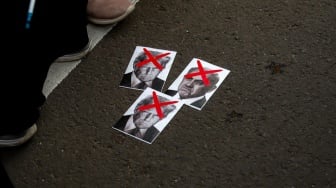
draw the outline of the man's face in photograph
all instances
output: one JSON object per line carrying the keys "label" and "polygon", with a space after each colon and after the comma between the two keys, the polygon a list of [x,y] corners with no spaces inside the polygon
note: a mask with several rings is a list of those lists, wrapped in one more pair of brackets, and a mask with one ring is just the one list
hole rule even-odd
{"label": "man's face in photograph", "polygon": [[135,74],[138,79],[144,82],[153,81],[158,75],[161,71],[152,63],[147,63],[140,67],[136,66],[135,65],[134,72]]}
{"label": "man's face in photograph", "polygon": [[[198,97],[204,95],[208,90],[207,86],[204,83],[201,76],[195,76],[191,78],[186,78],[184,77],[182,81],[178,87],[178,94],[180,95],[181,99],[188,98]],[[197,72],[197,70],[194,71],[189,73]]]}
{"label": "man's face in photograph", "polygon": [[147,129],[154,125],[155,124],[160,120],[160,117],[158,116],[155,108],[151,108],[153,109],[148,109],[144,111],[137,110],[134,114],[133,117],[133,121],[136,127],[140,128],[141,129]]}
{"label": "man's face in photograph", "polygon": [[[185,99],[203,96],[207,93],[212,91],[217,88],[216,87],[216,83],[218,83],[219,79],[219,75],[217,74],[205,74],[206,78],[208,79],[209,83],[208,85],[205,85],[201,75],[197,75],[190,78],[183,77],[183,79],[179,85],[178,88],[178,93],[181,99]],[[197,67],[196,68],[194,67],[189,70],[188,74],[196,73],[200,72],[199,71]],[[204,70],[211,70],[208,68],[204,68]]]}
{"label": "man's face in photograph", "polygon": [[[153,62],[149,62],[140,66],[137,65],[148,58],[146,54],[142,52],[142,53],[139,54],[134,63],[134,73],[138,79],[142,81],[142,82],[146,82],[153,81],[158,75],[162,70],[163,69],[160,70]],[[157,59],[157,62],[162,66],[160,67],[165,68],[166,64],[169,62],[170,58],[169,56],[166,56],[159,59]],[[156,51],[150,51],[151,55],[153,56],[157,56],[161,54],[160,52]]]}

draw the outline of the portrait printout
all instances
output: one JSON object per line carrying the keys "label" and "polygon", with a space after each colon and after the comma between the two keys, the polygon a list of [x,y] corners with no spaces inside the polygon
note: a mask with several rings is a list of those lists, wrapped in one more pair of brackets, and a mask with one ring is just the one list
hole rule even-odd
{"label": "portrait printout", "polygon": [[149,144],[153,142],[173,118],[183,105],[181,101],[158,91],[154,90],[151,88],[146,88],[143,92],[116,123],[113,125],[113,129],[117,130],[125,134]]}
{"label": "portrait printout", "polygon": [[122,79],[120,83],[120,87],[124,87],[132,89],[140,90],[144,90],[148,87],[154,89],[158,91],[162,91],[162,89],[166,80],[175,58],[177,52],[173,51],[165,50],[147,47],[140,46],[136,46],[135,50],[130,60]]}
{"label": "portrait printout", "polygon": [[214,65],[202,60],[195,58],[194,57],[187,66],[172,84],[165,93],[171,96],[175,99],[179,99],[185,104],[198,110],[201,110],[210,98],[222,83],[227,76],[230,72],[230,71],[221,67]]}

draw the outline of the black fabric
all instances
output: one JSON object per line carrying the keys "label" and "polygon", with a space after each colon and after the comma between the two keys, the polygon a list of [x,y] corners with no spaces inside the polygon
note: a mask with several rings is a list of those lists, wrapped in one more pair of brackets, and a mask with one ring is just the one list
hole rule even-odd
{"label": "black fabric", "polygon": [[[152,127],[148,128],[142,140],[144,140],[150,143],[154,141],[154,139],[158,136],[160,132],[154,126],[150,126]],[[125,116],[122,116],[114,126],[116,128],[122,131],[124,131],[125,125],[126,127],[127,122],[131,116],[129,115]],[[135,136],[136,130],[135,128],[130,134]]]}
{"label": "black fabric", "polygon": [[143,89],[147,88],[147,84],[146,86],[145,82],[140,82],[140,83],[134,86],[134,88]]}
{"label": "black fabric", "polygon": [[175,96],[177,93],[177,91],[175,90],[168,90],[164,93],[170,96]]}
{"label": "black fabric", "polygon": [[86,27],[87,24],[86,13],[87,0],[50,0],[46,1],[40,0],[36,0],[36,4],[31,23],[31,27],[28,31],[25,27],[25,23],[29,4],[29,0],[14,0],[5,8],[14,11],[5,11],[8,13],[2,26],[4,33],[2,57],[6,62],[2,61],[1,76],[1,84],[3,96],[1,104],[3,105],[2,122],[0,125],[0,135],[16,133],[26,129],[36,122],[39,116],[39,107],[44,103],[45,99],[42,93],[42,88],[50,67],[54,60],[60,56],[76,51],[84,47],[88,43],[88,39]]}
{"label": "black fabric", "polygon": [[[161,91],[163,87],[165,81],[157,77],[157,78],[154,79],[152,83],[152,87],[150,88],[157,90],[157,91]],[[124,75],[121,81],[120,85],[123,86],[127,87],[131,87],[131,82],[132,72],[128,73],[124,74]],[[138,86],[140,87],[134,87],[132,88],[145,89],[147,88],[147,86],[146,84],[142,82],[143,83]]]}
{"label": "black fabric", "polygon": [[207,101],[204,95],[202,98],[198,100],[191,103],[190,105],[198,108],[202,108],[205,104]]}
{"label": "black fabric", "polygon": [[8,175],[7,174],[5,169],[2,163],[0,163],[0,183],[1,187],[6,188],[14,188],[14,187]]}
{"label": "black fabric", "polygon": [[[194,106],[198,108],[202,108],[205,104],[207,101],[205,96],[202,97],[202,98],[195,101],[190,104],[192,106]],[[175,96],[177,93],[177,91],[175,90],[168,90],[164,93],[170,96]]]}

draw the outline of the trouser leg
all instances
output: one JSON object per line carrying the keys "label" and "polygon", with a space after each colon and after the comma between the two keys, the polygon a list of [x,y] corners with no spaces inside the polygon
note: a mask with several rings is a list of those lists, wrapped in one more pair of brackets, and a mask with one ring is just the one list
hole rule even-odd
{"label": "trouser leg", "polygon": [[[0,135],[19,132],[26,129],[34,124],[39,116],[39,108],[44,102],[44,97],[42,93],[42,88],[50,66],[56,58],[77,49],[77,50],[86,45],[88,41],[86,27],[87,23],[86,18],[86,0],[36,0],[36,5],[29,31],[25,29],[25,21],[28,8],[29,0],[16,0],[15,3],[10,3],[13,9],[12,13],[6,17],[3,27],[5,31],[4,47],[1,73],[1,86],[3,94],[2,104],[3,110],[0,127]],[[11,7],[5,7],[10,9]]]}
{"label": "trouser leg", "polygon": [[14,188],[14,187],[7,173],[6,172],[6,171],[2,163],[0,163],[0,185],[3,187],[10,188]]}

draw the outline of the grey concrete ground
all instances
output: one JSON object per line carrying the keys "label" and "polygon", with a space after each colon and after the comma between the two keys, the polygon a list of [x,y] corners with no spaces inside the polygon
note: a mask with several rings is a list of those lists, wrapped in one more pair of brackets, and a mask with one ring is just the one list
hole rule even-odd
{"label": "grey concrete ground", "polygon": [[[295,0],[291,1],[265,0],[244,1],[240,0],[213,0],[209,1],[195,0],[143,0],[138,5],[134,13],[124,21],[118,24],[51,94],[42,109],[42,115],[38,123],[38,133],[30,142],[21,147],[2,151],[1,156],[9,175],[16,187],[184,187],[336,187],[336,73],[336,34],[336,0]],[[178,51],[178,53],[164,89],[168,87],[194,56],[232,71],[201,112],[184,106],[153,144],[149,145],[123,135],[111,128],[141,92],[118,87],[120,80],[134,49],[138,45]]]}

